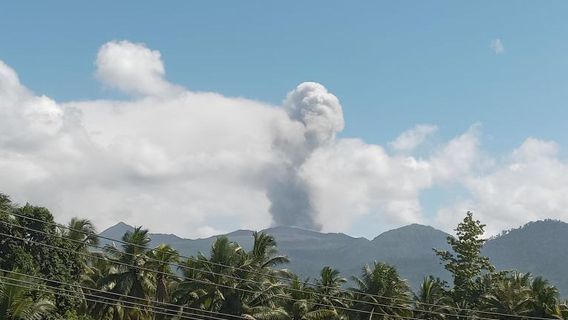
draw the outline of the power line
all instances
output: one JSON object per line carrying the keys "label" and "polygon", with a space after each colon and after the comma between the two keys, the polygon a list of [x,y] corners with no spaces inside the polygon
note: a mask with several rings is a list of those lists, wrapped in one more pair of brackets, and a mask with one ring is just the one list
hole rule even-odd
{"label": "power line", "polygon": [[[241,316],[228,314],[207,310],[186,306],[163,302],[151,301],[144,298],[103,290],[88,287],[77,284],[40,277],[14,271],[3,269],[0,268],[0,272],[3,272],[38,280],[44,281],[50,283],[55,283],[61,285],[67,286],[74,287],[91,292],[98,292],[104,294],[109,294],[118,297],[143,301],[145,306],[150,302],[154,303],[156,302],[160,304],[160,305],[186,309],[202,312],[220,315],[227,316],[240,319],[244,318]],[[111,298],[103,296],[99,296],[88,293],[89,296],[93,296],[104,299],[111,300],[118,302],[125,301],[118,298]],[[52,287],[50,288],[57,289],[61,288]]]}
{"label": "power line", "polygon": [[[95,236],[100,239],[104,239],[115,243],[119,243],[144,249],[148,249],[147,247],[124,241],[103,236],[99,234],[90,234],[82,230],[74,229],[64,225],[45,221],[13,212],[2,210],[4,212],[15,216],[49,225],[83,234],[87,236]],[[246,269],[235,266],[230,266],[215,262],[206,260],[201,260],[191,257],[179,255],[180,258],[188,260],[217,266],[225,268],[230,268],[257,275],[265,276],[266,274],[253,270]],[[364,296],[402,302],[406,303],[407,301],[395,298],[382,296],[368,293],[358,293]],[[304,281],[302,282],[315,288],[332,289],[339,289],[332,287],[324,286],[317,283],[312,283],[308,281]],[[276,275],[271,275],[274,279],[284,281],[289,283],[293,280],[285,277],[280,277]],[[169,264],[183,268],[192,268],[190,266],[175,264]],[[348,293],[350,291],[339,288],[340,291]],[[102,249],[104,248],[93,245],[89,246]],[[32,231],[41,232],[40,230],[31,229]],[[196,271],[202,271],[201,269]],[[437,306],[436,304],[431,306]],[[463,308],[458,310],[464,310]]]}
{"label": "power line", "polygon": [[[480,314],[504,316],[515,316],[495,312],[485,311],[455,307],[444,305],[440,305],[425,303],[420,303],[420,305],[425,306],[441,307],[447,309],[451,309],[459,312],[464,311],[474,312]],[[15,213],[10,213],[13,215],[65,229],[78,232],[87,235],[92,235],[80,230],[71,228],[54,223],[46,222],[38,219]],[[261,275],[267,275],[255,271],[244,269],[234,266],[230,266],[205,260],[198,260],[194,258],[187,257],[187,259],[233,269]],[[353,299],[346,297],[341,299],[377,306],[389,307],[397,309],[404,309],[404,307],[399,307],[395,305],[387,305],[376,302]],[[392,301],[398,301],[404,303],[408,303],[408,301],[395,298],[360,292],[357,292],[359,295]],[[148,250],[147,247],[124,241],[101,236],[100,238]],[[238,280],[246,281],[259,284],[257,282],[228,275],[216,273],[212,271],[204,271],[207,273],[218,275]],[[331,298],[337,298],[333,296],[327,296],[321,293],[315,292],[308,292],[303,290],[291,288],[286,289],[297,292],[314,294]],[[176,264],[169,264],[184,268],[204,272],[203,270],[194,268],[188,266]],[[315,284],[316,287],[340,290],[342,292],[351,293],[343,289],[323,286]],[[523,318],[539,320],[549,320],[550,318],[523,316]],[[437,314],[445,314],[439,312],[434,312],[427,310],[417,310],[411,309],[420,312]],[[275,279],[282,279],[290,283],[291,279],[271,275]],[[484,318],[476,317],[481,320],[493,320],[490,318]],[[33,231],[43,233],[42,231],[31,229]],[[94,248],[104,249],[93,245]],[[359,310],[359,312],[364,312],[364,310]],[[223,287],[223,285],[219,284],[217,285]],[[238,289],[242,291],[247,289]],[[454,315],[446,313],[445,315]],[[22,226],[17,227],[26,228]]]}
{"label": "power line", "polygon": [[[55,249],[74,253],[91,257],[98,259],[106,259],[97,255],[88,255],[87,253],[83,253],[35,241],[15,236],[0,232],[0,235],[7,236],[19,240]],[[350,308],[313,302],[311,302],[312,305],[319,306],[358,313],[373,314],[378,314],[373,311],[369,311]],[[213,283],[197,279],[191,278],[190,281],[221,287],[233,290],[255,294],[258,292],[249,289],[233,287],[217,283]],[[110,262],[144,271],[171,276],[171,274],[129,264],[114,260]],[[272,296],[296,302],[303,299],[295,299],[287,295],[275,294]],[[409,306],[409,308],[404,308],[403,306],[383,305],[384,306],[396,309],[413,311]],[[386,315],[395,316],[401,319],[416,320],[416,318],[390,314],[384,314]],[[497,319],[486,318],[483,320],[495,320]],[[429,312],[424,310],[415,310],[421,312]],[[373,305],[380,306],[379,304],[371,303]],[[359,302],[368,303],[364,301]],[[440,314],[436,312],[431,313]]]}
{"label": "power line", "polygon": [[[417,310],[409,307],[405,308],[405,306],[384,304],[376,301],[367,301],[350,298],[346,296],[340,298],[343,300],[375,306],[380,307],[386,307],[401,310],[407,310],[418,311],[423,313],[438,314],[451,316],[452,314],[427,310]],[[212,271],[204,271],[199,269],[177,264],[168,263],[166,264],[178,266],[180,268],[186,268],[192,270],[230,278],[231,279],[257,284],[262,284],[262,283],[254,280],[241,278],[219,273]],[[8,223],[6,222],[0,221],[2,223],[34,232],[54,237],[58,237],[67,241],[77,242],[83,244],[83,242],[75,239],[62,238],[57,235],[49,234],[45,232],[26,227]],[[336,299],[337,297],[318,292],[307,291],[293,288],[285,288],[288,290],[296,292],[312,294],[322,297]],[[481,320],[494,320],[491,318],[476,317]],[[136,255],[126,252],[120,252],[130,256],[134,256]],[[149,261],[153,261],[162,262],[159,260],[148,258]],[[92,245],[93,248],[105,249],[100,247]],[[140,266],[135,266],[129,265],[127,266],[140,268]],[[330,305],[331,307],[340,308],[333,305]],[[211,283],[200,281],[203,283],[209,284]],[[405,303],[409,303],[411,301],[405,301]],[[83,254],[80,251],[76,253]],[[232,266],[225,266],[230,268]],[[362,309],[360,312],[364,312]],[[194,281],[201,282],[196,280]]]}
{"label": "power line", "polygon": [[[120,303],[127,307],[140,307],[146,309],[150,309],[149,312],[162,315],[180,317],[183,319],[201,319],[190,316],[194,316],[216,320],[227,320],[223,318],[213,317],[206,315],[188,313],[179,315],[181,314],[174,310],[170,310],[163,308],[147,305],[149,304],[140,304],[128,301],[113,299],[109,299],[104,297],[94,296],[106,300],[104,301],[93,299],[86,297],[81,297],[86,301],[110,305],[116,305],[116,303]],[[75,292],[61,288],[44,289],[31,286],[33,285],[37,285],[36,283],[18,279],[2,276],[0,276],[0,279],[5,279],[7,284],[26,289],[68,297],[76,297]],[[24,283],[29,285],[27,286],[19,285],[12,282]],[[157,310],[168,310],[166,311],[155,311]]]}
{"label": "power line", "polygon": [[[166,262],[170,266],[175,266],[181,269],[193,270],[196,271],[224,277],[235,280],[257,284],[261,284],[263,283],[250,279],[242,278],[208,270],[204,270],[186,265]],[[31,228],[2,221],[0,223],[1,223],[19,228],[53,237],[58,237],[67,241],[75,242],[84,245],[83,241],[66,238]],[[397,309],[401,309],[404,307],[401,307],[374,302],[354,299],[347,297],[341,297],[344,300],[382,307],[393,307]],[[337,298],[334,296],[324,294],[326,293],[307,291],[294,288],[285,288],[288,290],[301,293],[306,293],[328,298]],[[146,257],[147,261],[153,261],[163,263],[162,261],[149,257]],[[247,270],[236,267],[219,264],[227,268],[231,268],[239,270]],[[94,245],[90,245],[91,247],[105,250],[106,248]],[[135,254],[124,252],[120,253],[131,256],[136,256]],[[263,274],[271,277],[278,278],[272,275]],[[200,262],[208,262],[205,260],[197,260]],[[330,288],[330,287],[321,286],[325,288]],[[80,251],[76,253],[83,254]],[[131,243],[125,242],[126,245]],[[147,250],[149,248],[142,247]],[[338,288],[331,288],[334,289],[340,289]],[[408,304],[408,301],[404,302]]]}
{"label": "power line", "polygon": [[[89,288],[64,282],[56,281],[40,277],[31,276],[17,272],[0,269],[0,271],[23,276],[29,277],[33,279],[38,279],[44,281],[49,281],[64,285],[75,287],[91,291],[98,291],[107,294],[111,294],[127,298],[131,298],[148,302],[150,302],[142,298],[99,290]],[[176,316],[179,312],[165,308],[154,306],[147,304],[141,304],[130,301],[118,299],[119,298],[112,298],[82,293],[85,295],[102,299],[107,301],[111,301],[117,303],[127,303],[136,306],[146,308],[167,310],[171,312],[176,312]],[[368,312],[373,315],[383,315],[396,317],[401,319],[416,320],[421,320],[420,318],[401,316],[377,312]],[[214,313],[220,315],[244,319],[248,319],[246,317],[240,316],[193,308],[189,308],[201,312],[205,312]],[[11,281],[23,282],[32,285],[37,285],[37,283],[8,277],[0,275],[0,279],[6,279],[8,283]],[[50,287],[51,290],[76,294],[76,292],[62,288]],[[208,317],[211,319],[226,319],[206,315],[189,313],[185,312],[190,315],[198,315],[204,317]],[[82,298],[95,303],[105,303],[104,301],[96,300],[86,297]],[[178,308],[187,309],[188,307],[182,305],[168,304],[162,304],[165,305],[169,305]],[[33,290],[41,291],[41,289],[33,287],[26,287]],[[56,294],[56,292],[51,291],[47,292]]]}
{"label": "power line", "polygon": [[[12,215],[64,229],[77,232],[86,235],[93,236],[110,241],[145,249],[148,250],[148,248],[144,246],[95,234],[90,234],[82,230],[75,229],[56,223],[42,221],[42,220],[12,212],[0,210],[4,212]],[[517,316],[494,312],[463,308],[444,305],[440,305],[420,302],[420,305],[438,307],[455,310],[459,312],[464,311],[474,312],[480,314],[515,317],[521,317],[526,319],[543,320],[550,320],[551,318],[536,317],[528,316]],[[267,274],[252,270],[244,269],[237,266],[230,266],[206,260],[200,260],[193,257],[187,257],[179,255],[180,258],[184,258],[190,261],[194,261],[242,271],[259,275],[266,276]],[[206,271],[188,266],[172,263],[168,263],[170,266],[173,265],[179,268],[184,268],[226,277],[238,280],[258,283],[249,279],[245,279],[228,275],[216,273],[212,271]],[[357,294],[375,299],[380,299],[408,303],[408,301],[396,298],[361,292],[357,292]],[[400,307],[361,300],[345,297],[341,299],[373,305],[395,308],[400,308]],[[350,293],[350,291],[339,288],[324,286],[306,281],[304,284],[308,284],[317,288],[321,288],[338,290],[345,293]],[[314,294],[330,298],[337,298],[335,297],[316,292],[308,292],[304,290],[291,288],[286,289],[297,292]],[[282,280],[288,282],[293,280],[275,275],[270,275],[273,279]],[[22,226],[11,224],[16,227],[25,228],[35,232],[46,233],[39,230],[32,229]],[[428,313],[428,310],[415,310],[415,311]],[[91,245],[94,248],[105,249],[101,247]],[[65,239],[72,241],[78,241],[73,239]],[[438,312],[432,312],[430,313],[441,314]],[[477,317],[479,319],[483,320],[484,318]],[[222,287],[224,285],[217,284]],[[51,236],[56,235],[47,234]],[[485,318],[489,320],[492,318]]]}

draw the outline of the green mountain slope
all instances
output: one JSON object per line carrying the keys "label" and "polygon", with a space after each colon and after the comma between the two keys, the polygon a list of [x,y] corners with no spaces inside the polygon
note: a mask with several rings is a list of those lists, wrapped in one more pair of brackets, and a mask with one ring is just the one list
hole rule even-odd
{"label": "green mountain slope", "polygon": [[[408,280],[415,289],[425,276],[432,275],[448,280],[449,276],[433,252],[432,248],[447,249],[446,238],[448,234],[428,226],[413,224],[383,233],[372,240],[356,238],[340,233],[323,233],[289,227],[277,227],[263,230],[276,238],[280,252],[287,255],[291,260],[287,268],[305,277],[316,277],[323,266],[329,265],[339,269],[346,278],[359,273],[362,266],[375,260],[389,263],[397,267],[401,275]],[[568,260],[568,224],[560,221],[547,220],[530,223],[521,228],[510,231],[488,241],[483,251],[498,269],[515,269],[543,276],[555,283],[563,294],[568,293],[568,276],[564,269]],[[169,243],[186,256],[194,255],[200,252],[208,253],[215,237],[200,239],[184,239],[172,234],[152,234],[152,244]],[[247,250],[252,246],[251,230],[239,230],[226,235],[233,241],[237,242]],[[134,228],[122,222],[100,233],[109,238],[119,239],[127,231]]]}

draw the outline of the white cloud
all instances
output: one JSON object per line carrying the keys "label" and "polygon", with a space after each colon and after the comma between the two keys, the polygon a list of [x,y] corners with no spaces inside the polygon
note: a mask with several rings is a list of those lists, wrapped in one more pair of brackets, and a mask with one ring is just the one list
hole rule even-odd
{"label": "white cloud", "polygon": [[501,39],[497,38],[491,41],[490,47],[493,52],[498,55],[506,53],[505,52],[505,48],[503,43]]}
{"label": "white cloud", "polygon": [[309,182],[318,214],[318,220],[323,226],[325,231],[338,231],[347,230],[357,219],[362,217],[373,220],[378,220],[384,229],[423,220],[419,197],[420,191],[431,186],[432,180],[430,163],[423,161],[411,157],[391,156],[387,154],[383,148],[377,145],[369,145],[358,139],[343,139],[327,147],[316,150],[302,169],[302,176]]}
{"label": "white cloud", "polygon": [[[399,136],[391,145],[398,152],[391,154],[382,146],[367,143],[359,139],[342,139],[335,136],[345,127],[340,101],[322,85],[315,83],[300,84],[287,95],[281,106],[205,92],[193,92],[168,82],[160,54],[139,44],[122,41],[103,44],[97,58],[97,77],[107,85],[133,95],[128,101],[97,100],[60,103],[48,97],[35,95],[21,84],[15,71],[0,61],[0,191],[11,195],[19,202],[28,201],[51,208],[60,222],[77,215],[91,218],[101,229],[119,221],[146,226],[157,232],[172,232],[184,236],[205,236],[238,228],[263,228],[275,223],[321,227],[327,231],[350,232],[353,224],[365,218],[383,227],[375,232],[413,222],[434,223],[449,230],[466,210],[475,210],[493,231],[539,218],[565,218],[568,163],[559,158],[557,144],[529,138],[504,160],[484,155],[480,145],[480,127],[476,124],[462,134],[432,149],[429,156],[422,158],[412,155],[412,151],[437,129],[432,125],[419,125]],[[440,211],[434,220],[425,215],[420,199],[422,192],[438,186],[464,188],[464,196]]]}
{"label": "white cloud", "polygon": [[[480,174],[466,178],[463,183],[464,187],[468,190],[469,196],[456,204],[454,211],[473,210],[481,220],[488,224],[487,230],[489,234],[495,234],[504,229],[519,226],[530,221],[549,218],[568,220],[568,196],[568,162],[562,161],[557,154],[558,146],[553,142],[528,138],[506,159]],[[451,207],[440,211],[440,221],[445,220],[452,224],[456,219],[449,219]]]}
{"label": "white cloud", "polygon": [[107,43],[101,47],[98,53],[96,61],[96,74],[97,78],[110,87],[116,88],[130,94],[141,95],[160,95],[176,93],[182,91],[180,88],[169,83],[164,79],[165,75],[165,68],[161,58],[160,52],[148,49],[144,44],[137,44],[126,41],[113,41]]}
{"label": "white cloud", "polygon": [[398,151],[411,151],[417,147],[421,144],[431,135],[437,131],[437,126],[428,124],[420,124],[406,131],[401,134],[393,141],[390,144],[392,148]]}
{"label": "white cloud", "polygon": [[470,127],[467,132],[450,140],[447,144],[435,152],[431,157],[432,169],[435,180],[440,183],[456,182],[463,179],[472,173],[474,167],[484,164],[486,160],[482,158],[479,148],[479,139],[480,125],[477,124]]}

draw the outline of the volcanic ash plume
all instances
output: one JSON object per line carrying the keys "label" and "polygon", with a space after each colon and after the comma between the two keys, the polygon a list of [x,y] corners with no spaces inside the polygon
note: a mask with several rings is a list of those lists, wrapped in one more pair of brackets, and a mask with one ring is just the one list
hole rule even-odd
{"label": "volcanic ash plume", "polygon": [[299,174],[303,165],[315,149],[330,144],[335,138],[335,134],[344,129],[344,121],[341,106],[336,96],[328,92],[323,85],[311,82],[304,82],[288,94],[283,106],[289,117],[292,121],[299,125],[302,131],[302,137],[298,140],[279,135],[273,145],[275,150],[282,158],[284,165],[274,171],[275,176],[268,188],[267,195],[271,203],[270,211],[275,225],[294,226],[319,230],[321,227],[317,222],[313,208],[308,184]]}

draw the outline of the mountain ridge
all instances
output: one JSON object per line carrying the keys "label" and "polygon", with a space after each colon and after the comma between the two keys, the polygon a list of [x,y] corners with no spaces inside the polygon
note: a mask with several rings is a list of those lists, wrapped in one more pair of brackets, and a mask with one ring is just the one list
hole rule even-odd
{"label": "mountain ridge", "polygon": [[[412,287],[416,288],[425,276],[431,275],[450,281],[450,275],[443,267],[432,249],[450,249],[446,238],[450,235],[429,225],[412,224],[383,232],[371,240],[361,237],[356,238],[342,233],[325,233],[293,227],[274,227],[261,230],[274,236],[278,244],[279,252],[288,256],[291,262],[285,267],[304,277],[316,277],[323,266],[329,265],[340,270],[345,277],[359,274],[362,266],[375,261],[381,261],[394,265],[402,276],[408,280]],[[487,241],[482,251],[499,270],[517,269],[522,272],[530,272],[535,275],[542,275],[556,285],[564,295],[568,294],[568,284],[563,267],[568,261],[568,223],[556,220],[542,220],[528,223],[520,228],[509,230]],[[178,250],[182,256],[191,256],[201,252],[207,255],[214,240],[224,234],[198,239],[185,239],[173,234],[151,233],[151,247],[161,243],[168,243]],[[237,230],[224,235],[247,250],[252,247],[252,230]],[[103,236],[114,239],[120,239],[124,233],[135,228],[122,222],[101,232]]]}

